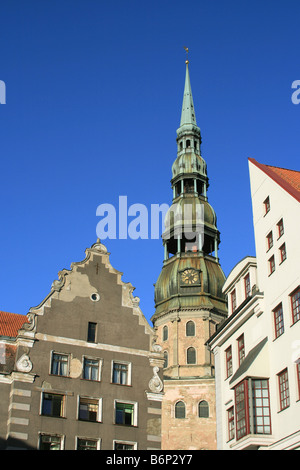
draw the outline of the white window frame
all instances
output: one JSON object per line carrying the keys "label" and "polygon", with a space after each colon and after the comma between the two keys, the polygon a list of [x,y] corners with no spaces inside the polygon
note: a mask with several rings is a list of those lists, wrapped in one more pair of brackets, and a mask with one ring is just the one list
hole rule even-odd
{"label": "white window frame", "polygon": [[[60,352],[56,350],[51,350],[50,353],[50,360],[49,375],[54,375],[60,377],[69,377],[70,375],[70,361],[71,357],[70,353]],[[52,371],[53,358],[54,354],[60,355],[63,356],[67,356],[67,374],[65,375],[53,374]]]}
{"label": "white window frame", "polygon": [[[82,379],[94,382],[100,382],[102,377],[102,373],[103,359],[97,357],[93,357],[89,355],[83,355],[82,358]],[[93,360],[94,361],[98,361],[99,365],[98,373],[98,377],[97,380],[87,379],[84,376],[84,371],[85,359]]]}
{"label": "white window frame", "polygon": [[74,447],[77,451],[78,445],[78,439],[89,440],[97,441],[97,445],[96,449],[99,450],[101,449],[101,438],[99,438],[89,437],[76,435],[75,438],[75,447]]}
{"label": "white window frame", "polygon": [[77,398],[77,419],[78,421],[89,422],[93,422],[88,420],[83,420],[79,418],[80,404],[80,399],[94,400],[98,401],[98,410],[96,422],[102,423],[102,403],[102,398],[89,396],[83,395],[78,395]]}
{"label": "white window frame", "polygon": [[[115,359],[111,361],[111,384],[121,385],[126,386],[131,386],[132,384],[132,363],[127,361],[117,360]],[[127,383],[125,384],[119,384],[118,382],[114,382],[113,380],[114,368],[114,364],[128,365],[127,374]]]}
{"label": "white window frame", "polygon": [[[114,411],[113,409],[114,414],[113,419],[113,423],[119,425],[127,427],[137,427],[138,423],[138,402],[125,400],[121,399],[115,399],[114,402]],[[134,406],[133,411],[133,424],[130,426],[123,425],[116,423],[116,404],[119,403],[129,404]]]}
{"label": "white window frame", "polygon": [[137,450],[137,442],[121,440],[122,439],[116,439],[114,440],[113,441],[113,450],[115,450],[115,445],[116,443],[128,445],[132,445],[134,450]]}

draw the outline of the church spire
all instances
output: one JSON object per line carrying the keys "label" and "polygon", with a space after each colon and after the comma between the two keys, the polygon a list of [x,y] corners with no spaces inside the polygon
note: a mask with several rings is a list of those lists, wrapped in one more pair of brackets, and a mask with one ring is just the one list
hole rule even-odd
{"label": "church spire", "polygon": [[190,61],[186,60],[186,73],[183,100],[181,116],[180,127],[189,124],[197,125],[196,123],[196,119],[193,100],[192,92],[189,73],[189,69],[188,65]]}

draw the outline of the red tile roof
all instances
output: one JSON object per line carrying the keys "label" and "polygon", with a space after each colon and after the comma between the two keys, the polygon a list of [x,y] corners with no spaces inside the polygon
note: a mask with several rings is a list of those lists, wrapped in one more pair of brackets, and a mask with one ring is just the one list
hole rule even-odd
{"label": "red tile roof", "polygon": [[249,158],[249,161],[255,165],[263,171],[278,184],[286,191],[291,195],[300,203],[300,172],[298,171],[286,169],[258,163],[255,159]]}
{"label": "red tile roof", "polygon": [[22,326],[25,322],[28,323],[28,319],[27,316],[23,315],[0,311],[0,336],[16,337],[18,331]]}

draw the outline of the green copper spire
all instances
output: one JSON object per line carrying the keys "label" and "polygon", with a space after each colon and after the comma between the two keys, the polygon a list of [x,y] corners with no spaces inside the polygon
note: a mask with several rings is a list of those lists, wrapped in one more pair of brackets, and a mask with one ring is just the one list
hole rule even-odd
{"label": "green copper spire", "polygon": [[180,127],[184,125],[189,124],[197,125],[196,123],[196,119],[193,101],[189,72],[188,63],[189,65],[188,59],[186,62],[186,72],[184,92],[183,98],[182,111],[181,116]]}

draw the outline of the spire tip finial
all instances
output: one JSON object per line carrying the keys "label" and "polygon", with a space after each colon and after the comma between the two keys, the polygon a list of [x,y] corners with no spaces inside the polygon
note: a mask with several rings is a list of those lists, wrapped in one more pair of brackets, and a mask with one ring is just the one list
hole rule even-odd
{"label": "spire tip finial", "polygon": [[185,62],[187,64],[189,64],[188,56],[189,50],[188,48],[184,46],[185,52],[186,50],[187,58]]}

